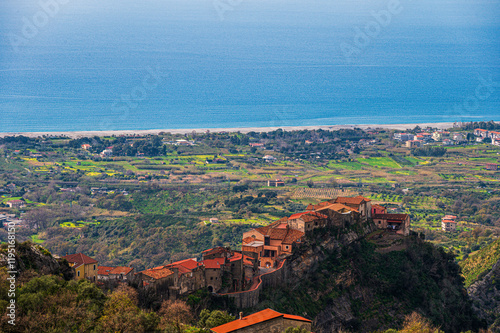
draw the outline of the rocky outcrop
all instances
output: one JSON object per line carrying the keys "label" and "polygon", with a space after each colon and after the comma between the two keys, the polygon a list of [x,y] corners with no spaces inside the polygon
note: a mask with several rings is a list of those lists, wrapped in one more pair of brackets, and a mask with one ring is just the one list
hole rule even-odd
{"label": "rocky outcrop", "polygon": [[[73,272],[66,261],[62,259],[57,259],[52,256],[50,252],[41,246],[30,242],[25,242],[23,243],[17,243],[14,249],[15,259],[14,263],[16,271],[21,274],[30,270],[34,271],[41,275],[47,275],[52,274],[61,276],[67,280],[73,278]],[[0,267],[6,267],[9,263],[9,249],[7,244],[2,244],[0,251]]]}
{"label": "rocky outcrop", "polygon": [[[458,332],[477,329],[486,327],[474,314],[471,303],[463,286],[460,270],[453,256],[414,235],[392,239],[392,233],[377,229],[372,223],[367,222],[343,228],[316,230],[306,240],[288,259],[287,283],[279,288],[270,288],[263,290],[257,310],[268,307],[284,312],[297,314],[313,319],[315,332],[326,333],[341,331],[370,332],[401,327],[406,316],[414,312],[419,313],[446,332]],[[389,241],[397,242],[397,246],[386,246]],[[373,241],[374,236],[379,242]],[[380,251],[381,247],[386,251]]]}
{"label": "rocky outcrop", "polygon": [[485,274],[472,284],[471,284],[467,290],[469,295],[473,301],[473,307],[481,318],[487,321],[492,332],[500,332],[500,260],[498,260],[489,272]]}

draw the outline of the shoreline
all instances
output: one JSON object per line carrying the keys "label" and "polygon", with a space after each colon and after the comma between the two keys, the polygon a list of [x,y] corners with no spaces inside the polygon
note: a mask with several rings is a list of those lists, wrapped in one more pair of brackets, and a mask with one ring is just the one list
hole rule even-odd
{"label": "shoreline", "polygon": [[305,126],[288,126],[266,127],[218,128],[204,128],[182,129],[162,129],[140,130],[120,130],[98,131],[81,131],[27,132],[4,132],[0,133],[0,137],[17,136],[24,136],[32,138],[47,136],[66,136],[73,139],[78,138],[98,136],[100,137],[109,136],[156,135],[162,132],[174,134],[203,133],[209,131],[214,133],[223,132],[239,132],[243,133],[254,132],[270,132],[279,129],[286,131],[307,130],[334,130],[360,128],[365,130],[370,129],[376,130],[377,129],[402,130],[412,129],[418,125],[423,129],[428,127],[440,129],[444,129],[453,128],[454,122],[438,122],[436,123],[421,123],[399,124],[364,124],[342,125],[327,125]]}

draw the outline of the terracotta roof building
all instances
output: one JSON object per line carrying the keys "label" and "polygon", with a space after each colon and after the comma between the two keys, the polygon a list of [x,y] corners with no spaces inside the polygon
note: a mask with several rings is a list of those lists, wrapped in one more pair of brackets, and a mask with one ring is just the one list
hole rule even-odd
{"label": "terracotta roof building", "polygon": [[98,266],[97,280],[113,280],[124,281],[129,280],[132,276],[134,269],[135,268],[129,267],[116,267],[102,266]]}
{"label": "terracotta roof building", "polygon": [[81,253],[76,253],[78,254],[74,254],[63,256],[62,258],[67,260],[69,264],[75,271],[75,279],[79,280],[85,278],[86,278],[92,281],[96,281],[98,269],[97,270],[98,261]]}
{"label": "terracotta roof building", "polygon": [[375,224],[378,228],[393,231],[397,233],[405,236],[409,235],[410,227],[410,216],[407,214],[389,214],[377,214],[373,216],[373,220]]}
{"label": "terracotta roof building", "polygon": [[355,209],[360,213],[362,218],[366,220],[367,218],[371,218],[371,200],[367,198],[361,196],[358,196],[354,197],[338,197],[335,201],[334,203],[339,203]]}
{"label": "terracotta roof building", "polygon": [[261,332],[283,332],[290,327],[298,327],[311,331],[312,321],[303,317],[285,314],[280,313],[271,309],[267,309],[253,314],[216,327],[212,328],[211,331],[215,333],[229,333],[236,332],[240,333]]}

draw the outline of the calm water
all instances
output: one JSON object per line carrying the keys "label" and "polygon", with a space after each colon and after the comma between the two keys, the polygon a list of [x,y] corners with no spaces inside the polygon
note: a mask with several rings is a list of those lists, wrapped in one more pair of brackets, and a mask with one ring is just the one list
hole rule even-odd
{"label": "calm water", "polygon": [[[164,0],[51,0],[64,4],[46,7],[45,15],[38,0],[0,0],[0,132],[221,127],[430,122],[445,121],[500,120],[500,0],[402,0],[395,6],[394,1],[254,0],[186,0],[178,1]],[[380,13],[378,24],[373,13]]]}

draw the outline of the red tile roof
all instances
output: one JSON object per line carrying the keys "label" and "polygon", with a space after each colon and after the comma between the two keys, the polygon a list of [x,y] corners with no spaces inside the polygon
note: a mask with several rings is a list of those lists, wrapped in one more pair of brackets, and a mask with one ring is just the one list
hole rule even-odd
{"label": "red tile roof", "polygon": [[302,213],[297,213],[292,215],[287,219],[290,220],[301,218],[304,215],[308,215],[315,216],[318,218],[322,218],[326,219],[328,217],[324,215],[316,212],[300,212]]}
{"label": "red tile roof", "polygon": [[220,269],[221,267],[225,262],[224,258],[218,258],[214,259],[207,259],[201,262],[204,264],[205,268],[212,269]]}
{"label": "red tile roof", "polygon": [[73,263],[77,267],[78,267],[83,264],[96,264],[99,262],[98,261],[85,255],[81,253],[76,253],[78,254],[74,254],[63,256],[62,258],[67,260],[69,263]]}
{"label": "red tile roof", "polygon": [[126,275],[130,273],[133,269],[132,267],[120,267],[122,266],[116,267],[102,266],[98,266],[98,275],[102,275],[107,276],[110,274],[122,274]]}
{"label": "red tile roof", "polygon": [[156,280],[163,278],[165,278],[175,273],[171,270],[165,267],[160,267],[162,268],[154,268],[146,270],[141,272],[142,274],[150,277]]}
{"label": "red tile roof", "polygon": [[335,203],[350,204],[359,205],[363,203],[363,202],[367,202],[372,201],[369,199],[361,196],[358,196],[354,197],[338,197],[335,201]]}
{"label": "red tile roof", "polygon": [[242,241],[243,244],[247,244],[252,242],[255,241],[255,238],[250,236],[245,238]]}
{"label": "red tile roof", "polygon": [[347,210],[357,212],[359,211],[352,207],[350,207],[340,203],[335,203],[326,206],[320,207],[322,208],[317,209],[317,211],[321,211],[329,209],[334,211],[339,212],[343,210]]}
{"label": "red tile roof", "polygon": [[120,266],[112,269],[109,273],[110,274],[122,274],[126,275],[130,273],[133,269],[132,267],[124,267]]}
{"label": "red tile roof", "polygon": [[311,322],[311,321],[305,318],[297,316],[282,314],[278,312],[271,309],[267,309],[261,311],[234,321],[212,328],[211,330],[216,333],[226,333],[233,332],[237,330],[249,327],[253,325],[258,324],[263,322],[281,317],[292,320],[296,320],[300,321]]}
{"label": "red tile roof", "polygon": [[305,233],[298,230],[292,229],[288,229],[288,233],[284,239],[283,238],[283,243],[290,244],[298,240],[304,236],[305,234]]}
{"label": "red tile roof", "polygon": [[109,272],[115,267],[103,266],[98,266],[98,275],[105,275],[105,276],[109,275]]}

